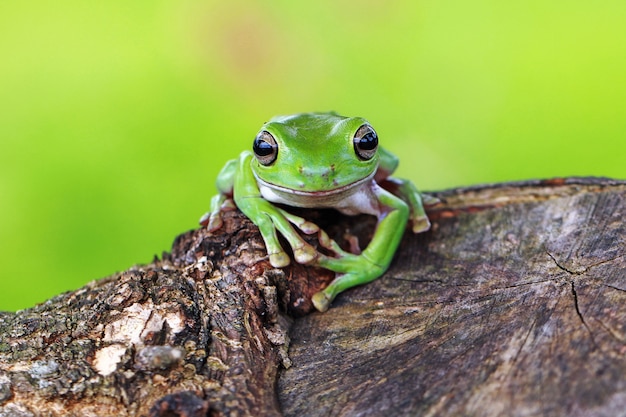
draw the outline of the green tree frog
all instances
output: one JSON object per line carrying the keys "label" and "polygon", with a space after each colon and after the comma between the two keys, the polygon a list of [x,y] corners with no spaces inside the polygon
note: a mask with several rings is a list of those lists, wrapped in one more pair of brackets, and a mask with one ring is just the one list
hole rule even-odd
{"label": "green tree frog", "polygon": [[[360,117],[344,117],[334,113],[305,113],[275,117],[263,125],[253,142],[252,151],[243,151],[237,159],[230,160],[217,176],[218,194],[212,198],[210,210],[200,221],[211,231],[217,231],[222,225],[221,212],[234,208],[232,201],[259,229],[265,243],[271,265],[277,268],[286,267],[291,261],[279,242],[277,232],[283,236],[291,247],[295,259],[298,263],[314,265],[336,272],[336,277],[326,288],[313,296],[312,302],[319,311],[326,311],[336,296],[346,289],[375,280],[387,270],[400,242],[409,219],[414,233],[426,231],[431,226],[422,205],[422,197],[412,182],[389,177],[398,165],[398,158],[378,145],[378,134],[367,121]],[[313,223],[290,213],[275,203],[294,207],[313,208],[332,208],[348,215],[364,213],[376,216],[378,220],[372,240],[361,253],[346,252]],[[306,242],[294,227],[306,234],[319,233],[320,244],[329,250],[331,255],[322,254]]]}

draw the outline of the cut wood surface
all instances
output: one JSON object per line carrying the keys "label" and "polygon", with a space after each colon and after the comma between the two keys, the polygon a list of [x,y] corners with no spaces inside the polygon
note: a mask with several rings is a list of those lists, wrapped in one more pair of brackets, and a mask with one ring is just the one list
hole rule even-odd
{"label": "cut wood surface", "polygon": [[[269,264],[257,229],[237,211],[227,214],[224,228],[212,234],[201,228],[179,236],[168,254],[148,265],[136,267],[17,313],[0,313],[0,416],[418,416],[626,416],[626,181],[575,178],[473,187],[434,193],[442,202],[428,209],[434,228],[420,235],[406,234],[390,270],[375,282],[341,293],[327,313],[311,312],[310,296],[333,278],[328,271],[297,265],[275,270]],[[341,217],[332,211],[306,213],[339,241],[356,237],[365,244],[375,224],[370,217]]]}

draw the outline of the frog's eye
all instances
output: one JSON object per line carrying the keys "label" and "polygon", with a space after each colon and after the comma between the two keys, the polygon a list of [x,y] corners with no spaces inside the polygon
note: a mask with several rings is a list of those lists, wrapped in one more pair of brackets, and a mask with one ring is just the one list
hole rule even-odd
{"label": "frog's eye", "polygon": [[372,127],[364,123],[355,133],[353,141],[356,154],[362,160],[368,160],[374,157],[376,153],[378,145],[378,136]]}
{"label": "frog's eye", "polygon": [[260,164],[267,166],[273,163],[276,159],[278,151],[278,146],[275,139],[269,132],[265,131],[261,131],[256,137],[253,143],[253,150],[256,157]]}

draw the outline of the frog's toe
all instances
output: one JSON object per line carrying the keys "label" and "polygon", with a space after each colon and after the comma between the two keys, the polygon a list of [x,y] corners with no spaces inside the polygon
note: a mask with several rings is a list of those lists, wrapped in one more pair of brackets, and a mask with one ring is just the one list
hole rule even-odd
{"label": "frog's toe", "polygon": [[419,233],[424,232],[430,229],[431,225],[430,222],[426,216],[421,216],[412,219],[412,229],[413,233]]}
{"label": "frog's toe", "polygon": [[421,199],[424,205],[429,205],[427,206],[435,205],[441,202],[441,201],[442,200],[437,197],[427,194],[422,193],[421,195]]}
{"label": "frog's toe", "polygon": [[221,228],[223,224],[222,217],[220,212],[214,212],[216,213],[209,212],[204,215],[200,220],[200,224],[207,227],[208,232],[213,232]]}
{"label": "frog's toe", "polygon": [[231,198],[227,198],[222,204],[220,208],[221,211],[233,211],[237,209],[237,207],[233,199]]}
{"label": "frog's toe", "polygon": [[277,252],[279,253],[275,253],[269,254],[269,257],[270,263],[273,267],[278,268],[286,267],[290,262],[289,256],[284,252]]}
{"label": "frog's toe", "polygon": [[320,230],[319,226],[318,226],[314,223],[307,221],[297,225],[300,230],[304,233],[308,235],[316,233]]}
{"label": "frog's toe", "polygon": [[199,224],[203,226],[207,226],[209,223],[211,212],[206,212],[208,213],[203,214],[201,218],[199,220]]}
{"label": "frog's toe", "polygon": [[308,245],[304,245],[304,246],[294,249],[294,257],[297,262],[301,264],[307,264],[315,260],[318,256],[317,251],[312,246]]}
{"label": "frog's toe", "polygon": [[323,312],[327,311],[329,308],[332,301],[323,291],[315,293],[312,298],[312,302],[314,306],[318,311]]}
{"label": "frog's toe", "polygon": [[221,217],[213,219],[209,222],[209,224],[207,228],[210,232],[213,232],[221,228],[223,223]]}

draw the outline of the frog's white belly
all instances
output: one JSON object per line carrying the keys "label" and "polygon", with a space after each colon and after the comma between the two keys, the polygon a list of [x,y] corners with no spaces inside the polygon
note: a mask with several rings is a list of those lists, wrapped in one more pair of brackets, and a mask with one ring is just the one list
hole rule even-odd
{"label": "frog's white belly", "polygon": [[378,200],[373,190],[378,186],[373,179],[371,175],[355,183],[333,190],[314,192],[309,192],[281,187],[266,182],[257,178],[259,189],[264,199],[274,203],[285,204],[290,206],[308,208],[333,208],[345,214],[354,215],[362,213],[375,215],[376,216],[380,215],[380,210],[377,203]]}

